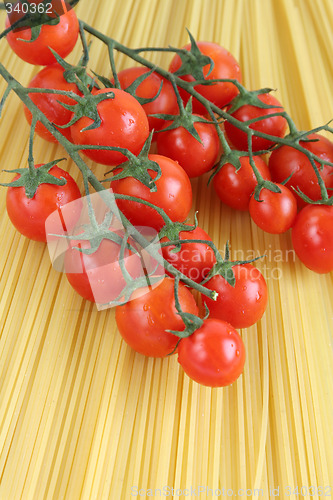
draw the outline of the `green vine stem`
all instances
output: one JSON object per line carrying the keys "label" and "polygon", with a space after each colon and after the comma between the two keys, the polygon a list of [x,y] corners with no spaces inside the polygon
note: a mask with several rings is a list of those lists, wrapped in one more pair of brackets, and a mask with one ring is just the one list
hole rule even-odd
{"label": "green vine stem", "polygon": [[[182,49],[164,48],[150,48],[130,49],[80,20],[79,23],[80,35],[84,51],[84,63],[87,64],[89,55],[85,32],[89,33],[104,43],[108,47],[109,59],[115,86],[119,86],[114,55],[114,51],[118,51],[140,64],[153,70],[176,86],[185,90],[194,98],[204,105],[207,111],[216,127],[224,152],[224,159],[233,154],[244,154],[244,152],[235,152],[229,146],[216,116],[223,120],[227,120],[248,135],[250,161],[258,182],[261,186],[264,182],[254,163],[251,147],[251,138],[254,134],[259,137],[273,141],[278,146],[284,145],[291,146],[306,155],[315,170],[322,196],[321,204],[329,204],[333,198],[329,199],[326,188],[315,162],[321,167],[325,164],[332,166],[333,164],[318,157],[300,145],[299,140],[305,140],[309,132],[299,132],[289,115],[284,111],[261,117],[242,123],[226,111],[219,108],[205,98],[195,90],[194,86],[200,84],[209,85],[221,81],[230,82],[237,86],[241,94],[246,89],[236,80],[227,79],[219,80],[196,80],[192,82],[188,82],[151,62],[139,54],[145,51],[156,51],[177,53]],[[65,149],[82,174],[85,192],[89,199],[89,185],[100,194],[111,211],[120,214],[121,221],[126,229],[131,227],[131,236],[145,249],[149,243],[145,237],[131,225],[130,221],[119,210],[116,204],[116,199],[130,199],[154,208],[163,218],[166,225],[171,221],[159,208],[143,200],[115,194],[111,196],[78,153],[85,149],[109,149],[104,146],[76,146],[66,139],[61,133],[39,110],[28,95],[34,93],[49,93],[68,96],[80,104],[85,98],[71,92],[49,89],[25,88],[12,76],[0,62],[0,73],[7,83],[7,87],[0,103],[0,113],[10,92],[14,91],[15,93],[31,112],[34,118],[30,138],[31,143],[35,125],[38,120],[45,126]],[[270,116],[282,116],[287,120],[290,133],[285,137],[281,138],[250,129],[250,124]],[[217,294],[198,284],[178,271],[155,250],[150,248],[149,253],[171,274],[177,279],[207,296],[216,299]],[[33,158],[29,142],[29,168],[32,169]],[[222,259],[217,250],[210,242],[203,242],[212,246],[218,260]],[[328,125],[313,130],[315,131],[324,130],[333,131]],[[183,243],[187,240],[176,240],[167,244]],[[0,38],[4,37],[6,33],[2,32]],[[92,214],[91,219],[94,225],[94,218]]]}
{"label": "green vine stem", "polygon": [[[280,146],[284,145],[293,147],[307,156],[315,170],[320,188],[322,197],[321,203],[327,204],[329,200],[326,187],[322,179],[318,170],[314,165],[314,161],[318,162],[320,166],[325,164],[333,167],[333,163],[318,157],[298,143],[305,135],[315,131],[324,130],[331,131],[333,130],[326,126],[316,128],[312,131],[306,132],[299,132],[291,117],[284,111],[273,113],[244,122],[239,121],[226,111],[221,109],[206,99],[194,89],[195,85],[202,84],[206,85],[223,81],[233,83],[243,93],[246,89],[236,80],[231,79],[211,80],[197,80],[193,82],[188,82],[149,61],[141,56],[140,52],[150,51],[169,52],[177,53],[177,49],[169,48],[148,47],[136,49],[131,49],[102,33],[89,25],[83,21],[79,21],[83,29],[107,45],[110,59],[114,67],[114,60],[113,51],[116,50],[142,65],[152,69],[163,77],[172,82],[189,93],[202,104],[205,106],[212,119],[214,113],[223,119],[228,121],[248,135],[249,145],[249,151],[251,154],[251,137],[254,135],[271,141]],[[289,129],[289,134],[284,137],[277,137],[259,131],[255,131],[249,128],[251,124],[272,116],[283,116],[287,121]],[[228,152],[232,151],[228,144],[220,127],[217,127],[222,146],[225,147]],[[255,174],[258,180],[258,172],[254,171]]]}
{"label": "green vine stem", "polygon": [[[151,256],[171,274],[176,277],[178,276],[185,284],[216,301],[217,293],[209,290],[205,287],[195,282],[177,270],[159,254],[157,250],[153,248],[149,248],[149,243],[143,235],[132,226],[130,222],[118,208],[115,202],[117,195],[111,196],[100,181],[96,177],[86,163],[79,154],[79,148],[75,146],[68,140],[59,131],[45,116],[32,101],[28,95],[30,90],[25,88],[17,81],[13,77],[4,66],[0,62],[0,73],[11,87],[11,88],[32,113],[53,135],[66,150],[79,169],[82,175],[84,183],[89,184],[100,194],[106,204],[113,213],[120,213],[121,221],[125,228],[131,227],[131,235],[135,241],[149,252]],[[145,203],[139,197],[136,201],[140,203]]]}

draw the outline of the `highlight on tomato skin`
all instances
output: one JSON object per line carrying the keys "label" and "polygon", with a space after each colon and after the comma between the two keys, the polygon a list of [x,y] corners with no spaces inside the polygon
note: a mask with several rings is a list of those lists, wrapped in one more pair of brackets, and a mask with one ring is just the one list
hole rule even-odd
{"label": "highlight on tomato skin", "polygon": [[245,347],[241,337],[232,325],[224,321],[209,318],[204,320],[202,326],[189,337],[181,339],[178,348],[178,361],[187,375],[196,382],[203,385],[211,387],[221,387],[229,385],[236,381],[238,377],[242,374],[245,362]]}

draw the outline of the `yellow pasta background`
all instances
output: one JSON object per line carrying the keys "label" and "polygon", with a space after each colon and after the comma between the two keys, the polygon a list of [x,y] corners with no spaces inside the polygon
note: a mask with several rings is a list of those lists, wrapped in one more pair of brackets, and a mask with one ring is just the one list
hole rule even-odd
{"label": "yellow pasta background", "polygon": [[[158,496],[175,489],[174,498],[201,487],[200,499],[231,496],[268,499],[275,492],[281,498],[331,498],[333,487],[333,380],[332,372],[333,298],[333,275],[316,275],[305,268],[293,254],[290,233],[280,236],[266,235],[252,223],[247,213],[238,213],[221,204],[205,177],[192,181],[194,197],[193,211],[198,210],[199,223],[211,236],[221,251],[229,238],[233,257],[268,254],[258,265],[266,277],[269,289],[269,306],[262,320],[256,325],[241,332],[247,354],[244,374],[230,388],[214,389],[203,387],[189,380],[178,366],[177,356],[162,360],[148,359],[134,352],[124,344],[116,328],[113,310],[99,311],[91,304],[84,301],[72,290],[65,277],[52,268],[46,245],[29,241],[15,231],[8,218],[5,207],[6,189],[1,187],[0,254],[0,500],[70,499],[128,499],[134,497]],[[313,128],[333,119],[333,4],[331,0],[102,0],[96,2],[82,0],[76,9],[78,16],[101,31],[129,46],[181,46],[188,42],[187,27],[197,40],[215,41],[229,49],[240,62],[246,88],[271,87],[301,130]],[[0,169],[20,168],[27,165],[29,130],[18,98],[12,94],[6,103],[0,123]],[[19,60],[3,39],[0,43],[0,61],[22,83],[27,84],[38,69]],[[34,151],[36,163],[46,162],[64,156],[63,149],[36,137]],[[101,74],[108,72],[106,49],[95,39],[91,48],[90,68]],[[171,54],[152,53],[146,57],[167,68]],[[64,165],[80,183],[77,169],[70,160]],[[116,59],[119,69],[130,66],[132,62],[121,56]],[[81,56],[79,43],[67,60],[74,62]],[[95,165],[94,170],[101,179],[106,168]],[[12,176],[1,172],[0,182],[8,182]],[[4,81],[0,80],[1,96],[5,89]],[[5,19],[3,11],[0,16],[2,27]]]}

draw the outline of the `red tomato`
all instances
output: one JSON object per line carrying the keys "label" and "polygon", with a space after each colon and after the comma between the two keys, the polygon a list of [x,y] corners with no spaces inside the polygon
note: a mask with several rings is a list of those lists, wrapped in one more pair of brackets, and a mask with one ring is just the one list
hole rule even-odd
{"label": "red tomato", "polygon": [[[54,12],[64,12],[59,18],[59,24],[51,25],[46,24],[42,25],[40,34],[34,42],[28,42],[25,40],[31,40],[31,27],[19,28],[8,33],[6,37],[8,42],[12,49],[20,58],[29,63],[37,65],[48,65],[57,62],[49,48],[51,48],[64,59],[73,49],[77,41],[79,30],[79,25],[77,17],[74,11],[62,0],[51,0],[45,4],[45,14],[52,18],[56,17]],[[6,29],[24,15],[21,9],[19,13],[15,8],[21,2],[17,2],[13,7],[11,12],[6,19]],[[38,10],[38,4],[42,3],[42,0],[29,0],[31,4],[35,4]],[[53,13],[48,14],[51,2]]]}
{"label": "red tomato", "polygon": [[[281,116],[276,116],[272,117],[268,117],[251,124],[250,129],[273,136],[278,137],[282,137],[285,135],[287,128],[287,122],[285,118]],[[232,116],[241,122],[243,122],[271,114],[285,111],[282,107],[268,108],[261,108],[250,105],[244,105],[233,113],[230,115]],[[233,145],[238,149],[244,151],[248,151],[248,143],[247,134],[232,124],[228,121],[225,121],[225,130]],[[267,149],[274,145],[275,142],[256,136],[252,136],[252,151],[254,152]],[[281,106],[280,102],[273,96],[269,93],[257,95],[259,99],[266,104],[274,106]]]}
{"label": "red tomato", "polygon": [[301,210],[297,216],[292,232],[292,238],[293,246],[297,255],[306,267],[318,273],[327,273],[333,270],[333,206],[317,205],[308,205]]}
{"label": "red tomato", "polygon": [[[257,181],[254,173],[249,161],[249,157],[245,156],[240,158],[241,167],[237,172],[235,167],[230,163],[226,163],[213,178],[213,182],[216,193],[222,202],[235,209],[245,211],[249,209],[249,204],[251,196],[257,184]],[[257,156],[253,158],[254,162],[264,180],[270,180],[270,172],[267,165],[262,158]]]}
{"label": "red tomato", "polygon": [[254,324],[261,319],[267,306],[268,296],[266,281],[260,271],[251,264],[243,264],[233,266],[236,282],[234,287],[229,284],[222,275],[214,275],[204,286],[211,290],[215,290],[219,293],[216,301],[202,295],[204,303],[206,303],[210,311],[210,317],[226,321],[231,324],[236,328],[246,328]]}
{"label": "red tomato", "polygon": [[[166,330],[183,331],[185,326],[176,309],[174,297],[174,280],[170,278],[164,278],[158,286],[146,294],[133,299],[128,302],[125,305],[116,307],[116,320],[119,331],[126,343],[136,351],[146,356],[157,357],[164,357],[171,353],[175,348],[179,338]],[[179,298],[181,309],[185,312],[196,315],[198,314],[198,309],[194,298],[188,289],[182,284],[179,285]]]}
{"label": "red tomato", "polygon": [[204,320],[203,325],[190,336],[181,340],[178,347],[178,360],[187,375],[195,381],[203,385],[213,387],[220,387],[232,384],[242,373],[245,361],[245,348],[242,339],[238,333],[229,323],[216,319],[208,319]]}
{"label": "red tomato", "polygon": [[[76,104],[76,101],[64,95],[35,93],[32,93],[28,95],[36,105],[53,125],[65,125],[71,120],[72,112],[64,108],[58,101],[71,105]],[[76,85],[72,83],[68,83],[63,76],[64,70],[58,63],[46,67],[39,72],[30,82],[28,87],[33,88],[57,89],[58,90],[71,91],[79,95],[81,95]],[[36,125],[36,133],[44,139],[56,143],[57,141],[54,136],[50,133],[42,123],[38,121]],[[57,129],[69,140],[71,140],[70,128]],[[32,120],[32,115],[28,108],[24,104],[24,112],[30,125]]]}
{"label": "red tomato", "polygon": [[[84,254],[74,247],[88,249],[91,247],[90,242],[86,240],[80,240],[80,235],[78,235],[78,240],[71,240],[70,245],[66,253],[64,262],[66,275],[68,280],[71,285],[84,299],[101,304],[106,304],[116,299],[126,285],[119,261],[120,251],[121,246],[117,243],[108,239],[103,239],[96,251],[91,254]],[[129,249],[125,249],[124,256],[124,263],[127,270],[132,277],[137,278],[143,276],[143,271],[140,256],[132,253]],[[123,230],[116,229],[112,231],[122,237],[124,233]]]}
{"label": "red tomato", "polygon": [[[199,176],[209,171],[214,165],[218,158],[220,147],[220,141],[215,126],[211,124],[200,122],[195,122],[194,127],[198,133],[202,143],[192,136],[190,132],[182,127],[175,128],[164,132],[163,129],[159,132],[157,139],[157,149],[158,153],[169,157],[178,162],[191,178]],[[165,129],[172,122],[166,122]]]}
{"label": "red tomato", "polygon": [[[162,171],[162,175],[156,182],[157,191],[153,192],[147,187],[137,180],[131,177],[111,182],[111,187],[114,193],[137,197],[149,202],[163,209],[172,221],[184,221],[187,217],[191,208],[192,202],[192,190],[190,181],[185,171],[173,160],[164,156],[151,154],[149,159],[158,163]],[[135,226],[149,226],[159,231],[165,225],[162,217],[152,208],[134,201],[121,200],[117,200],[118,207],[131,222]],[[121,167],[115,171],[115,175],[120,172]],[[156,173],[151,171],[152,177],[155,178]]]}
{"label": "red tomato", "polygon": [[[80,216],[81,204],[77,204],[68,211],[65,205],[81,197],[80,191],[74,179],[65,171],[57,166],[53,166],[48,172],[57,179],[64,178],[67,182],[62,187],[54,184],[40,184],[33,198],[27,198],[24,187],[9,187],[7,192],[6,205],[8,214],[13,224],[20,233],[33,240],[46,242],[47,238],[45,228],[45,221],[52,212],[58,210],[60,217],[63,222],[61,227],[54,227],[54,233],[70,232],[74,227]],[[20,175],[16,175],[14,180],[20,177]],[[35,166],[38,169],[41,165],[40,164]]]}
{"label": "red tomato", "polygon": [[[314,201],[321,199],[321,194],[320,189],[316,175],[310,161],[305,154],[291,147],[283,145],[272,152],[269,159],[269,167],[271,172],[272,178],[275,182],[281,182],[293,174],[291,178],[285,185],[291,189],[299,187],[302,192]],[[322,159],[333,162],[333,143],[323,136],[316,134],[310,134],[308,139],[318,139],[314,142],[310,142],[300,141],[300,145]],[[322,171],[320,169],[320,174],[327,188],[333,188],[333,167],[324,164]],[[299,208],[305,206],[306,202],[301,199],[297,194],[295,194]],[[317,167],[320,168],[319,164],[316,162]]]}
{"label": "red tomato", "polygon": [[[136,91],[137,96],[143,98],[153,98],[158,92],[162,82],[162,88],[158,97],[151,102],[142,105],[147,115],[152,114],[168,114],[177,115],[179,111],[176,95],[171,83],[154,71],[139,85]],[[132,67],[118,72],[118,78],[122,89],[124,90],[132,84],[134,80],[135,80],[142,75],[149,72],[149,69],[144,67]],[[165,122],[159,118],[147,116],[150,130],[159,130]]]}
{"label": "red tomato", "polygon": [[[231,53],[216,43],[210,42],[199,42],[196,42],[201,53],[211,58],[214,62],[214,66],[210,74],[206,76],[210,68],[209,64],[203,67],[203,72],[206,80],[221,79],[235,79],[241,82],[241,72],[239,64]],[[194,86],[195,90],[218,107],[222,108],[228,104],[238,93],[238,89],[233,83],[227,82],[220,82],[212,85],[198,85]],[[180,67],[182,63],[180,57],[176,54],[172,60],[169,69],[170,72],[175,73]],[[197,100],[193,98],[193,112],[201,114],[207,114],[206,108]],[[187,92],[180,88],[179,91],[184,102],[187,102],[190,96]],[[185,81],[192,82],[196,79],[191,75],[185,75],[180,77]],[[182,48],[190,50],[192,44],[187,44]]]}
{"label": "red tomato", "polygon": [[[92,124],[93,120],[85,116],[81,118],[70,127],[73,143],[81,145],[95,145],[126,148],[135,155],[139,154],[149,134],[149,129],[148,120],[145,112],[142,107],[135,98],[126,92],[118,89],[107,88],[91,92],[96,95],[110,92],[114,94],[113,98],[107,99],[102,101],[96,106],[102,122],[98,128],[87,130],[82,130],[86,127]],[[109,165],[117,165],[128,160],[121,152],[109,150],[95,150],[94,149],[81,151],[88,157],[98,163]]]}
{"label": "red tomato", "polygon": [[296,199],[292,192],[286,187],[280,184],[277,184],[281,190],[281,193],[276,193],[264,188],[261,190],[259,198],[261,200],[257,202],[252,194],[249,205],[249,209],[250,215],[255,224],[265,231],[272,234],[278,234],[286,232],[294,223],[297,213],[297,204]]}
{"label": "red tomato", "polygon": [[[214,252],[208,244],[200,243],[183,243],[179,252],[172,252],[176,245],[173,245],[162,247],[162,251],[163,257],[177,269],[195,282],[200,283],[206,276],[216,261]],[[179,235],[179,240],[193,240],[198,239],[203,240],[212,241],[209,235],[201,228],[198,225],[193,231],[181,231]],[[165,237],[161,239],[161,243],[168,241],[170,241]]]}

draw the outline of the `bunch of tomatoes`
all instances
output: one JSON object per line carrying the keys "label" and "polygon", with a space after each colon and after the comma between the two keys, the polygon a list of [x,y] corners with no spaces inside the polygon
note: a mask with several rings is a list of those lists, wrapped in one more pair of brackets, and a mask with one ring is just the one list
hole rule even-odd
{"label": "bunch of tomatoes", "polygon": [[[23,235],[36,241],[47,241],[46,220],[55,212],[60,214],[60,224],[53,231],[67,234],[69,243],[64,260],[66,275],[70,284],[84,299],[99,303],[116,304],[116,321],[121,335],[132,348],[146,356],[163,357],[176,353],[185,372],[195,381],[213,387],[229,385],[242,373],[245,360],[244,343],[236,329],[249,327],[259,321],[268,305],[267,285],[260,271],[249,261],[230,261],[228,247],[224,256],[219,253],[210,237],[197,223],[190,225],[186,221],[192,206],[191,179],[210,172],[210,178],[221,201],[236,210],[248,210],[253,221],[265,232],[280,234],[291,229],[294,249],[303,263],[318,274],[333,271],[333,197],[328,196],[333,188],[333,143],[317,131],[332,131],[327,125],[310,132],[298,131],[278,100],[266,89],[248,91],[243,86],[240,66],[232,54],[216,43],[195,41],[190,33],[190,43],[182,48],[159,49],[173,52],[169,70],[156,67],[140,55],[144,49],[131,50],[78,20],[70,6],[58,16],[60,1],[52,0],[53,12],[39,25],[20,8],[29,1],[12,5],[7,18],[5,35],[13,51],[27,63],[44,66],[26,87],[14,82],[1,64],[0,73],[24,103],[24,112],[31,126],[29,168],[13,170],[17,175],[7,186],[7,211],[12,222]],[[114,218],[105,216],[100,222],[91,210],[87,224],[79,225],[82,195],[74,179],[54,162],[34,165],[31,145],[35,133],[47,141],[61,143],[80,168],[84,180],[85,196],[89,198],[91,186],[97,193],[112,194],[110,210],[120,214],[121,226],[114,225]],[[144,238],[146,226],[154,230],[161,250],[157,258],[167,272],[157,277],[155,268],[143,271],[136,243]],[[112,71],[102,76],[88,72],[88,48],[85,32],[103,41],[108,47]],[[138,64],[117,73],[113,51],[123,52]],[[64,60],[75,46],[80,33],[84,54],[76,67]],[[108,177],[99,182],[83,158],[106,166]],[[141,294],[139,284],[146,280],[158,283]],[[200,312],[192,290],[197,290],[204,312]],[[36,0],[33,4],[44,5],[46,1]]]}

